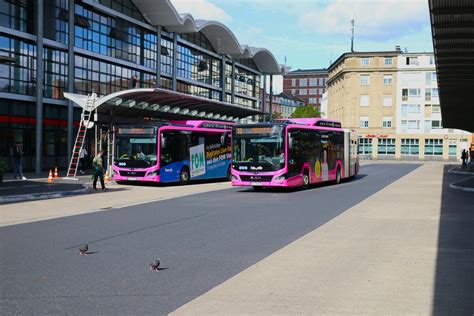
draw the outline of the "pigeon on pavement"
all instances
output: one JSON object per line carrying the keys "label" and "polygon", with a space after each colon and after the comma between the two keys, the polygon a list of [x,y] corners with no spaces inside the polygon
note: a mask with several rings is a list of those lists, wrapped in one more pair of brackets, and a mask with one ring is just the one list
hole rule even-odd
{"label": "pigeon on pavement", "polygon": [[156,271],[157,273],[158,269],[158,268],[160,264],[160,260],[159,258],[155,258],[155,260],[154,258],[150,264],[150,271]]}
{"label": "pigeon on pavement", "polygon": [[81,255],[86,255],[89,248],[88,249],[88,244],[83,244],[79,247],[79,251]]}

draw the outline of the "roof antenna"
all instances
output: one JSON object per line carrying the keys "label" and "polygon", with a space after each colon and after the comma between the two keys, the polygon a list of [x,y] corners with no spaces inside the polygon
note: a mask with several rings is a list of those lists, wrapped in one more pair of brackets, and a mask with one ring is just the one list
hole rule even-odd
{"label": "roof antenna", "polygon": [[355,25],[354,12],[352,12],[351,25],[352,36],[351,37],[351,52],[354,52],[354,33]]}
{"label": "roof antenna", "polygon": [[285,68],[287,65],[287,58],[288,57],[284,56],[284,62]]}

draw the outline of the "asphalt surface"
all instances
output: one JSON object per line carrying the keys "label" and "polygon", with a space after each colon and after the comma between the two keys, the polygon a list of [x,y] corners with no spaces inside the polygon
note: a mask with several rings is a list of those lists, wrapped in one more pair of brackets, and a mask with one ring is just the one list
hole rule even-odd
{"label": "asphalt surface", "polygon": [[[0,228],[0,255],[1,278],[0,314],[148,314],[161,315],[172,311],[288,244],[332,219],[418,167],[414,164],[374,164],[362,167],[359,176],[352,181],[337,185],[318,186],[309,190],[284,192],[274,191],[255,192],[240,188],[229,189],[101,212]],[[163,271],[153,272],[148,271],[148,263],[156,256],[161,258]],[[89,242],[89,256],[80,256],[77,248],[83,242]]]}
{"label": "asphalt surface", "polygon": [[57,180],[53,183],[35,181],[21,180],[16,181],[3,182],[0,186],[0,197],[16,195],[33,194],[45,193],[70,191],[82,189],[83,185],[77,181],[64,182],[63,180]]}

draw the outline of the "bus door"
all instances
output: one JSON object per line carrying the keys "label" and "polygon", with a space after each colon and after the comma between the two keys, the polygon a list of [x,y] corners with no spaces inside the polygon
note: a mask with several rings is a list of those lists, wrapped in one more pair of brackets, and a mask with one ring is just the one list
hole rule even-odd
{"label": "bus door", "polygon": [[189,144],[190,132],[187,131],[164,130],[166,131],[160,132],[160,182],[178,182],[182,168],[189,168]]}

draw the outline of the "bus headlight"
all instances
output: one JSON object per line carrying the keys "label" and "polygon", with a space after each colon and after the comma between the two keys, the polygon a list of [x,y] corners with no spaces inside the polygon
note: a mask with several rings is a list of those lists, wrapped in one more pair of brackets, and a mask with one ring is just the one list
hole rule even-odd
{"label": "bus headlight", "polygon": [[283,181],[287,178],[284,176],[277,176],[279,177],[275,177],[274,180],[277,181]]}
{"label": "bus headlight", "polygon": [[238,181],[238,178],[236,176],[232,175],[231,177],[231,181]]}
{"label": "bus headlight", "polygon": [[157,171],[151,172],[147,174],[148,177],[152,177],[156,176],[160,174],[158,169]]}

